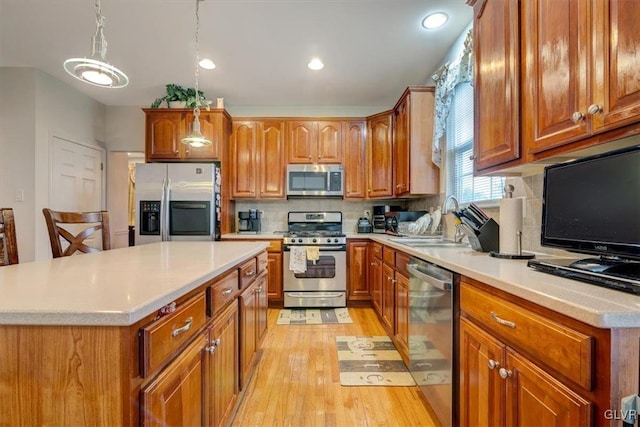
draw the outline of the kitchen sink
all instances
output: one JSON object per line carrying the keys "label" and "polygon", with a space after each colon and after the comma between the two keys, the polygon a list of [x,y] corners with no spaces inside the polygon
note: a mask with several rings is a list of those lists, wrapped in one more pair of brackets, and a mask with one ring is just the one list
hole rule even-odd
{"label": "kitchen sink", "polygon": [[444,239],[440,236],[431,236],[433,237],[419,238],[392,238],[388,240],[397,243],[403,244],[413,248],[445,247],[464,247],[468,246],[468,242],[457,242],[448,239]]}

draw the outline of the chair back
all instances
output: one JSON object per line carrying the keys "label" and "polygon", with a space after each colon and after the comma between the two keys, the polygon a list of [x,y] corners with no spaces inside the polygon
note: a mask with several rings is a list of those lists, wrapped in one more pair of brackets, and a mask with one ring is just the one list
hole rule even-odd
{"label": "chair back", "polygon": [[15,264],[19,263],[14,217],[12,208],[0,208],[0,266]]}
{"label": "chair back", "polygon": [[[110,250],[110,240],[109,219],[107,211],[87,212],[66,212],[56,211],[46,208],[43,211],[46,222],[50,239],[53,258],[73,255],[76,251],[85,253],[98,252],[101,250],[91,246],[86,243],[87,239],[95,238],[94,234],[100,231],[102,243],[102,250]],[[73,225],[84,225],[88,226],[76,234],[74,234],[67,228],[73,228]],[[62,247],[65,240],[69,246]],[[66,223],[66,227],[60,226]]]}

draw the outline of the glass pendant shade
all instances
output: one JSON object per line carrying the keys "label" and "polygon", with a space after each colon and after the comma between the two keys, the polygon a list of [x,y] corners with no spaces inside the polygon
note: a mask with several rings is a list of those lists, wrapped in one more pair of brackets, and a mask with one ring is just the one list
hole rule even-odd
{"label": "glass pendant shade", "polygon": [[182,139],[183,144],[191,145],[193,147],[200,147],[207,146],[213,143],[201,133],[199,114],[196,114],[194,118],[192,125],[192,130],[190,134]]}

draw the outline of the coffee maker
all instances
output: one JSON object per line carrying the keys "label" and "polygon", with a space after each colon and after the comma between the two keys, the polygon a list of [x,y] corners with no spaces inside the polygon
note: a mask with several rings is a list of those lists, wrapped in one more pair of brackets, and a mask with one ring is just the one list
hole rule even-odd
{"label": "coffee maker", "polygon": [[247,211],[238,211],[238,232],[246,234],[255,234],[260,233],[261,229],[261,217],[262,211],[255,209],[251,209]]}

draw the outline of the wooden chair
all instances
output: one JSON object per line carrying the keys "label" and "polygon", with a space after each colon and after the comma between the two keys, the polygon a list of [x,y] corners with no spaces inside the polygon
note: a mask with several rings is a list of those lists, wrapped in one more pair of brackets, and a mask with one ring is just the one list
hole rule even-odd
{"label": "wooden chair", "polygon": [[[101,250],[89,246],[85,244],[85,240],[101,230],[102,246],[102,250],[110,250],[110,240],[109,219],[107,211],[91,212],[66,212],[56,211],[46,208],[42,210],[47,224],[51,245],[53,258],[73,255],[77,251],[85,253],[98,252]],[[89,226],[75,235],[65,228],[62,227],[58,224],[85,224]],[[65,240],[69,243],[69,247],[63,248],[63,242],[61,238]]]}
{"label": "wooden chair", "polygon": [[2,208],[0,211],[0,266],[15,264],[19,263],[14,217],[12,208]]}

